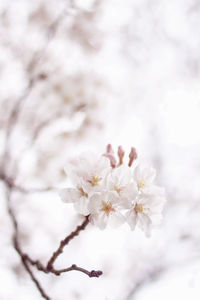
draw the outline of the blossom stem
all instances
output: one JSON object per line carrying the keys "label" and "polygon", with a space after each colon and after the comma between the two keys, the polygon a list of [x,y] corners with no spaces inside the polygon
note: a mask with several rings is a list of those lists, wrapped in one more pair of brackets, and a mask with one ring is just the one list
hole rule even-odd
{"label": "blossom stem", "polygon": [[57,276],[58,276],[62,273],[65,273],[71,271],[78,271],[82,272],[88,276],[91,277],[98,277],[102,275],[103,274],[102,271],[99,270],[95,271],[96,270],[89,271],[74,264],[73,263],[70,267],[58,270],[53,267],[52,268],[51,270],[48,270],[47,267],[43,266],[41,262],[37,260],[32,260],[28,255],[24,254],[24,259],[28,261],[31,265],[36,267],[39,271],[41,271],[45,273],[51,273]]}
{"label": "blossom stem", "polygon": [[58,248],[53,254],[49,260],[47,264],[47,270],[49,271],[53,269],[53,265],[58,256],[62,253],[64,248],[73,238],[79,234],[81,230],[84,230],[89,223],[89,215],[85,217],[85,219],[81,225],[77,226],[76,230],[74,231],[63,240],[62,239]]}
{"label": "blossom stem", "polygon": [[24,254],[19,243],[18,237],[19,235],[18,227],[18,223],[15,215],[13,210],[12,210],[10,202],[11,194],[12,189],[8,187],[7,192],[6,190],[7,201],[7,205],[8,213],[10,217],[13,224],[14,229],[13,240],[13,245],[15,249],[20,257],[23,265],[26,270],[30,276],[35,285],[43,298],[47,300],[50,300],[50,298],[46,293],[44,289],[41,285],[39,281],[38,281],[30,268],[28,264],[27,255]]}
{"label": "blossom stem", "polygon": [[33,282],[37,288],[43,298],[47,300],[51,300],[42,286],[35,276],[33,272],[30,267],[30,265],[35,266],[38,270],[43,272],[47,274],[51,273],[58,276],[62,273],[71,271],[76,270],[74,271],[79,271],[85,274],[90,277],[98,277],[102,275],[102,271],[94,271],[96,270],[89,271],[74,264],[70,267],[58,270],[54,269],[53,264],[58,256],[62,253],[63,249],[74,237],[78,235],[80,231],[85,229],[89,222],[89,216],[86,216],[82,224],[78,226],[74,232],[73,232],[62,241],[61,241],[58,249],[53,253],[46,267],[38,260],[33,260],[28,254],[24,253],[20,245],[19,240],[19,236],[18,223],[15,215],[10,203],[12,190],[13,190],[13,186],[9,185],[6,181],[4,181],[7,188],[6,192],[7,200],[7,205],[8,213],[10,217],[13,224],[14,229],[13,240],[13,245],[19,256],[24,267],[30,276]]}
{"label": "blossom stem", "polygon": [[22,263],[24,266],[26,270],[29,274],[32,280],[36,286],[40,293],[43,298],[47,300],[51,300],[51,299],[46,293],[40,283],[36,278],[29,266],[28,264],[27,257],[22,251],[17,240],[16,235],[13,239],[14,246],[16,250],[21,258]]}
{"label": "blossom stem", "polygon": [[90,271],[87,270],[83,268],[79,267],[74,264],[71,267],[59,270],[57,270],[57,271],[58,274],[56,275],[60,275],[62,273],[74,270],[82,272],[90,277],[98,277],[102,275],[103,273],[103,272],[99,270],[97,271],[94,270]]}

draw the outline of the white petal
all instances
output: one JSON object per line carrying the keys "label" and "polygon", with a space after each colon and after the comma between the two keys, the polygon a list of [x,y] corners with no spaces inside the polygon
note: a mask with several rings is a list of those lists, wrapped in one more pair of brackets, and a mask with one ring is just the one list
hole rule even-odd
{"label": "white petal", "polygon": [[116,204],[118,204],[120,200],[120,199],[117,193],[113,191],[108,191],[104,193],[102,193],[103,198],[104,196],[103,200],[107,201],[105,202],[110,202],[115,205]]}
{"label": "white petal", "polygon": [[117,183],[122,186],[129,184],[131,180],[132,174],[131,175],[131,170],[128,166],[122,165],[121,166],[113,170],[112,175],[113,181],[114,179],[115,183]]}
{"label": "white petal", "polygon": [[96,164],[96,171],[98,171],[98,173],[101,173],[105,174],[109,171],[107,170],[111,170],[110,164],[110,160],[106,157],[105,156],[101,156],[98,160]]}
{"label": "white petal", "polygon": [[104,213],[102,212],[97,214],[92,215],[92,218],[94,225],[98,226],[101,230],[105,229],[105,228],[107,225],[108,219]]}
{"label": "white petal", "polygon": [[141,180],[142,176],[142,170],[140,165],[139,165],[135,167],[134,171],[133,176],[136,181],[137,182]]}
{"label": "white petal", "polygon": [[156,176],[156,170],[152,167],[145,167],[143,170],[143,177],[145,181],[145,182],[152,183],[154,180]]}
{"label": "white petal", "polygon": [[135,182],[133,182],[124,187],[122,191],[121,196],[126,198],[129,199],[131,200],[129,201],[134,201],[136,198],[138,194],[138,191],[137,186]]}
{"label": "white petal", "polygon": [[137,221],[137,215],[133,209],[133,207],[131,210],[126,213],[126,220],[129,225],[132,231],[133,229],[134,231]]}
{"label": "white petal", "polygon": [[120,198],[119,196],[119,201],[118,206],[123,209],[127,209],[132,208],[133,205],[132,202],[131,198],[129,198],[121,196]]}
{"label": "white petal", "polygon": [[138,213],[138,225],[147,235],[148,237],[150,232],[151,226],[151,222],[152,224],[151,220],[148,215],[141,213],[142,214]]}
{"label": "white petal", "polygon": [[142,180],[146,184],[150,184],[154,181],[156,174],[156,172],[154,168],[145,166],[138,165],[135,169],[133,176],[136,181],[138,182]]}
{"label": "white petal", "polygon": [[76,202],[74,203],[74,207],[76,210],[76,211],[85,216],[89,215],[90,213],[88,208],[88,204],[89,202],[88,198],[84,197],[81,197],[78,202]]}
{"label": "white petal", "polygon": [[90,197],[88,207],[90,215],[91,214],[97,214],[95,213],[99,212],[100,209],[102,205],[102,195],[100,193],[96,193],[94,194]]}
{"label": "white petal", "polygon": [[111,227],[116,228],[123,224],[125,222],[125,218],[122,214],[118,213],[113,213],[109,216],[109,220],[108,221],[111,226]]}
{"label": "white petal", "polygon": [[111,191],[112,190],[114,190],[114,186],[117,184],[117,180],[113,175],[111,171],[107,176],[106,179],[106,185],[107,189]]}

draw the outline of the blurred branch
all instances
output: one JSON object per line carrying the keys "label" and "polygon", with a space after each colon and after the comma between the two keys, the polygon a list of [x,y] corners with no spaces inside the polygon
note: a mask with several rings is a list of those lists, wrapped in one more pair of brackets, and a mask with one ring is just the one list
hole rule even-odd
{"label": "blurred branch", "polygon": [[13,245],[15,249],[19,255],[24,266],[26,270],[29,274],[32,280],[36,286],[40,293],[43,298],[47,300],[50,300],[49,296],[48,296],[39,282],[36,278],[29,266],[26,257],[27,256],[23,253],[18,240],[19,233],[18,228],[18,223],[14,213],[11,207],[10,201],[11,199],[11,192],[12,192],[11,188],[7,188],[7,207],[9,215],[13,224],[14,229],[13,240]]}
{"label": "blurred branch", "polygon": [[62,253],[64,248],[73,238],[79,234],[79,232],[85,229],[89,222],[89,216],[87,216],[82,224],[76,228],[77,229],[73,232],[63,240],[61,241],[59,246],[58,249],[54,252],[52,256],[49,260],[47,264],[47,270],[52,270],[53,266],[54,263],[58,256]]}
{"label": "blurred branch", "polygon": [[[24,253],[20,244],[18,222],[14,211],[11,204],[11,195],[16,191],[23,193],[46,192],[53,189],[49,187],[42,189],[27,189],[16,184],[14,179],[8,175],[7,168],[11,158],[11,137],[19,120],[21,114],[25,103],[30,95],[37,82],[45,79],[45,76],[34,74],[35,68],[44,56],[48,46],[54,37],[60,24],[64,19],[67,13],[74,8],[74,4],[72,0],[69,5],[69,1],[65,8],[51,24],[47,27],[46,34],[47,38],[43,47],[34,54],[26,69],[27,77],[27,85],[19,98],[14,101],[14,104],[9,114],[5,130],[5,146],[0,175],[0,180],[2,180],[6,187],[6,196],[8,213],[12,222],[14,231],[12,241],[14,249],[16,250],[24,267],[30,276],[36,287],[44,299],[49,300],[51,299],[46,292],[32,271],[31,266],[35,266],[38,270],[47,274],[50,273],[57,276],[62,273],[75,270],[83,273],[90,277],[99,277],[103,273],[100,271],[94,271],[96,270],[89,271],[74,264],[67,268],[56,270],[53,265],[58,256],[62,254],[64,248],[73,238],[79,234],[79,232],[85,229],[89,222],[89,216],[85,217],[83,223],[79,226],[61,242],[58,248],[51,256],[46,266],[45,266],[38,260],[34,260],[26,253]],[[55,117],[40,123],[36,128],[31,141],[29,149],[33,144],[44,129],[54,121],[60,117],[60,113],[55,115]]]}
{"label": "blurred branch", "polygon": [[0,174],[0,180],[1,180],[5,183],[8,188],[25,194],[36,193],[41,193],[51,191],[55,188],[52,187],[38,188],[30,188],[28,189],[22,186],[16,184],[13,178],[7,177],[5,174],[1,173]]}
{"label": "blurred branch", "polygon": [[34,260],[27,254],[22,251],[19,240],[19,235],[18,224],[17,219],[13,210],[10,203],[11,201],[11,194],[13,191],[13,187],[9,185],[4,181],[6,185],[7,189],[7,205],[8,213],[12,221],[14,229],[13,240],[13,245],[15,249],[19,255],[21,259],[22,263],[29,274],[32,280],[35,284],[41,295],[41,296],[47,300],[51,299],[46,293],[40,283],[36,278],[29,266],[29,264],[36,267],[40,271],[46,273],[51,273],[57,276],[63,273],[75,270],[75,271],[79,271],[85,274],[90,277],[98,277],[102,275],[102,271],[94,271],[96,270],[89,271],[74,264],[67,268],[56,270],[53,265],[58,256],[62,254],[64,247],[83,230],[85,229],[89,222],[89,216],[86,216],[82,224],[78,226],[75,231],[74,231],[63,240],[61,241],[59,246],[57,250],[53,253],[48,262],[46,267],[38,260]]}
{"label": "blurred branch", "polygon": [[[200,259],[200,256],[198,255],[189,255],[188,258],[186,258],[181,261],[174,261],[171,263],[167,263],[167,264],[160,261],[159,265],[153,269],[148,272],[145,273],[143,277],[138,280],[137,280],[125,299],[128,300],[133,300],[135,295],[144,287],[149,284],[149,285],[154,282],[158,281],[165,273],[175,269],[178,268],[182,267],[183,265],[188,264],[192,262],[196,261]],[[168,249],[169,253],[171,251],[169,247]]]}
{"label": "blurred branch", "polygon": [[131,290],[126,298],[126,300],[130,300],[134,299],[134,295],[146,284],[155,280],[166,270],[165,267],[161,266],[163,267],[156,268],[147,274],[146,273],[143,279],[137,281],[134,286]]}
{"label": "blurred branch", "polygon": [[7,126],[6,131],[5,148],[3,162],[3,169],[5,172],[6,164],[10,159],[10,151],[9,147],[10,137],[12,133],[12,131],[15,126],[17,122],[22,109],[22,107],[25,102],[30,94],[36,83],[42,79],[40,75],[38,76],[39,75],[33,76],[33,72],[36,66],[41,60],[44,56],[48,47],[49,44],[53,39],[60,24],[73,5],[73,1],[72,0],[70,4],[71,6],[70,7],[66,6],[65,8],[57,17],[47,28],[47,39],[43,47],[35,53],[34,54],[26,70],[28,77],[28,82],[26,87],[22,94],[15,103],[8,118]]}
{"label": "blurred branch", "polygon": [[26,255],[26,259],[28,260],[31,265],[36,266],[36,268],[40,271],[44,272],[45,273],[51,273],[57,276],[58,276],[62,273],[67,273],[65,272],[73,271],[73,270],[82,272],[88,276],[91,277],[98,277],[102,275],[102,271],[94,271],[96,270],[89,271],[74,264],[71,265],[71,267],[66,268],[58,270],[52,267],[52,269],[51,270],[47,270],[47,267],[43,266],[40,261],[36,260],[32,260],[29,256]]}

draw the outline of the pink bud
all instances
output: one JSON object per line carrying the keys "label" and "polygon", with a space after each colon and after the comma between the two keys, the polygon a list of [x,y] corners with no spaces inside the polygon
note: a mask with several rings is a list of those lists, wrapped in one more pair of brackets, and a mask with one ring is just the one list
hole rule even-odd
{"label": "pink bud", "polygon": [[108,144],[106,150],[108,151],[103,155],[108,158],[109,158],[110,162],[112,168],[115,168],[116,164],[116,160],[114,156],[114,152],[111,144]]}
{"label": "pink bud", "polygon": [[123,163],[123,158],[125,153],[121,145],[120,147],[119,145],[118,150],[119,164],[120,165],[124,164]]}
{"label": "pink bud", "polygon": [[106,157],[110,160],[111,167],[114,168],[115,168],[116,164],[116,160],[115,157],[111,154],[109,153],[105,153],[107,154],[102,155]]}
{"label": "pink bud", "polygon": [[114,152],[111,144],[108,144],[106,149],[107,151],[107,153],[112,153],[113,155]]}
{"label": "pink bud", "polygon": [[137,159],[137,153],[135,148],[133,147],[132,146],[129,156],[129,161],[128,166],[131,167],[133,162],[133,161]]}

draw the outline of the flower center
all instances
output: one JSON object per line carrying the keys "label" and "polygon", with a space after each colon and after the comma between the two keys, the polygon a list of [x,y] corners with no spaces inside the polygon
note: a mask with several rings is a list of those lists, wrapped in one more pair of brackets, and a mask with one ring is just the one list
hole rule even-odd
{"label": "flower center", "polygon": [[134,208],[135,212],[138,213],[143,213],[143,208],[142,204],[139,204],[137,202]]}
{"label": "flower center", "polygon": [[103,210],[108,217],[112,211],[113,213],[115,210],[112,206],[112,204],[110,203],[102,202],[103,206],[101,209],[102,212]]}
{"label": "flower center", "polygon": [[140,190],[146,186],[145,181],[144,183],[144,179],[142,179],[137,183],[138,189],[139,190]]}
{"label": "flower center", "polygon": [[90,178],[92,179],[87,181],[93,186],[98,186],[100,181],[101,181],[102,178],[97,176],[93,176]]}
{"label": "flower center", "polygon": [[78,190],[80,191],[81,195],[87,198],[88,198],[88,194],[84,191],[82,187],[79,187]]}
{"label": "flower center", "polygon": [[118,186],[117,187],[115,184],[114,189],[118,194],[120,194],[121,190]]}

